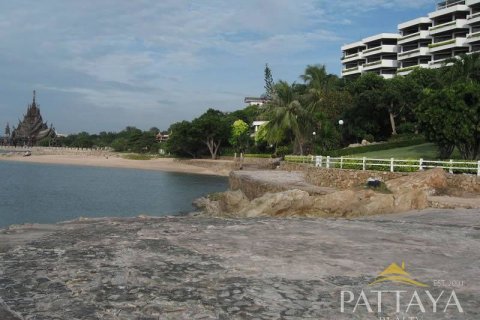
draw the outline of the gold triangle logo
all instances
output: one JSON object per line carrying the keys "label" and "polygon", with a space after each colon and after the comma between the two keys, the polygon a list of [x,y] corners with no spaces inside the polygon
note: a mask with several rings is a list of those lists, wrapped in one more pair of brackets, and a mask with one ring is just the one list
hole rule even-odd
{"label": "gold triangle logo", "polygon": [[405,262],[402,262],[401,268],[397,263],[393,263],[388,266],[385,270],[381,272],[377,278],[371,283],[368,285],[374,285],[380,283],[387,282],[391,282],[404,284],[414,286],[423,287],[427,287],[429,286],[418,281],[414,280],[411,276],[406,270],[405,266]]}

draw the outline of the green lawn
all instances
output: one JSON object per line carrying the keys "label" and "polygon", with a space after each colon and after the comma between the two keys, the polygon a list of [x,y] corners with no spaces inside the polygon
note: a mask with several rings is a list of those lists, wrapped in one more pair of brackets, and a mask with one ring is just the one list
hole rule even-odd
{"label": "green lawn", "polygon": [[437,147],[432,143],[427,143],[418,145],[406,147],[391,149],[376,151],[353,155],[352,157],[359,157],[378,158],[387,159],[391,158],[404,159],[418,159],[422,158],[426,160],[433,160],[437,159],[437,153],[438,155]]}

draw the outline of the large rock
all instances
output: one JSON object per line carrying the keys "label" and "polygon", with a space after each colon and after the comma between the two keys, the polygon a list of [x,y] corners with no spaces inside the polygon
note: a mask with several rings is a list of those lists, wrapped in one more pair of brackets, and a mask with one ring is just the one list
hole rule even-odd
{"label": "large rock", "polygon": [[289,190],[284,192],[272,193],[267,193],[261,197],[255,199],[249,203],[249,205],[239,212],[238,215],[246,217],[268,216],[291,215],[297,215],[306,213],[312,211],[314,201],[314,197],[311,197],[308,192],[299,190]]}
{"label": "large rock", "polygon": [[385,182],[387,187],[394,195],[394,202],[395,212],[401,212],[416,209],[423,209],[429,206],[428,196],[435,194],[436,191],[447,187],[447,178],[443,169],[438,168],[421,172],[413,173],[407,176]]}
{"label": "large rock", "polygon": [[238,212],[249,205],[249,200],[242,191],[238,190],[234,191],[229,191],[221,193],[216,193],[209,196],[196,199],[193,203],[193,205],[209,215],[223,215]]}
{"label": "large rock", "polygon": [[[347,190],[332,192],[325,195],[319,195],[303,185],[302,178],[294,173],[276,172],[232,172],[230,177],[231,185],[239,190],[216,194],[196,201],[196,205],[201,207],[203,211],[212,215],[236,216],[245,217],[270,216],[305,215],[344,217],[352,217],[390,213],[403,212],[418,209],[423,209],[429,206],[428,196],[435,193],[439,189],[447,188],[447,180],[446,175],[442,169],[435,169],[412,174],[385,182],[387,189],[382,193],[375,190],[358,187]],[[295,189],[296,185],[305,189],[303,190]],[[281,190],[284,188],[290,188],[290,190]],[[267,175],[268,179],[261,175]]]}
{"label": "large rock", "polygon": [[384,194],[376,192],[366,189],[368,190],[350,190],[340,191],[316,198],[314,202],[314,209],[313,211],[320,215],[325,215],[339,217],[348,217],[379,214],[394,211],[394,198],[392,194]]}
{"label": "large rock", "polygon": [[447,188],[447,178],[445,172],[440,168],[436,168],[430,170],[419,172],[413,173],[403,177],[387,181],[385,183],[388,189],[395,194],[401,194],[408,193],[411,191],[424,191],[428,194],[431,195],[435,193],[435,190]]}

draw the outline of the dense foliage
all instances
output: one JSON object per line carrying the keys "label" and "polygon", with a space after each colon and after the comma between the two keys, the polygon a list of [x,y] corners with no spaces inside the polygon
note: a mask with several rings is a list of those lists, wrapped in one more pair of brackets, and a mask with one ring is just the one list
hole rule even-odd
{"label": "dense foliage", "polygon": [[[262,96],[266,104],[247,107],[233,112],[227,112],[211,109],[191,121],[182,121],[171,125],[167,132],[169,139],[163,146],[154,138],[160,130],[153,128],[145,132],[131,126],[118,133],[102,132],[96,136],[85,132],[58,139],[61,145],[76,147],[112,147],[116,150],[144,153],[151,152],[156,153],[160,147],[164,148],[173,155],[192,158],[208,156],[214,159],[221,155],[239,153],[284,155],[289,154],[314,154],[335,155],[352,154],[352,149],[345,151],[341,149],[353,143],[380,141],[390,141],[390,143],[369,147],[376,150],[388,146],[404,146],[423,142],[425,137],[440,148],[439,158],[448,158],[456,148],[464,159],[480,159],[480,55],[474,54],[447,61],[448,65],[438,69],[416,69],[406,76],[397,76],[389,80],[373,73],[366,73],[354,79],[343,79],[328,73],[323,65],[308,65],[300,78],[300,83],[274,82],[270,67],[266,65],[264,70],[265,92]],[[254,129],[253,121],[267,121],[263,125]]]}
{"label": "dense foliage", "polygon": [[[339,151],[345,146],[354,143],[392,140],[396,143],[378,145],[372,148],[383,148],[388,145],[408,145],[423,142],[425,137],[439,146],[439,157],[448,158],[456,147],[465,159],[478,159],[480,150],[480,60],[476,54],[446,62],[454,65],[436,69],[416,69],[406,76],[398,76],[388,80],[374,73],[366,73],[354,79],[342,79],[328,73],[323,65],[308,65],[298,83],[274,82],[269,65],[265,66],[265,95],[267,103],[261,106],[253,106],[231,113],[209,110],[205,114],[189,123],[175,124],[169,129],[174,139],[169,140],[170,152],[180,155],[199,156],[208,154],[213,158],[223,149],[229,151],[255,153],[264,152],[280,155],[289,154],[346,154],[352,151]],[[251,125],[254,120],[269,121],[254,133]]]}
{"label": "dense foliage", "polygon": [[[57,137],[55,141],[55,145],[64,147],[83,148],[104,148],[108,147],[112,148],[116,151],[123,152],[148,153],[158,153],[160,146],[156,139],[156,135],[160,132],[157,128],[152,128],[147,131],[143,131],[134,127],[127,127],[127,128],[117,133],[113,132],[101,132],[98,134],[90,134],[86,132],[82,132],[77,134],[72,134],[65,137]],[[40,145],[48,146],[52,142],[44,140],[46,141],[40,141]]]}

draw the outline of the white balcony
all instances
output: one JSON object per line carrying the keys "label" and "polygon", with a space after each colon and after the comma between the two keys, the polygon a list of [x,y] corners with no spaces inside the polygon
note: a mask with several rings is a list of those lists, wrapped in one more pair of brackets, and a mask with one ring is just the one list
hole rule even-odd
{"label": "white balcony", "polygon": [[402,76],[406,75],[410,73],[414,70],[420,68],[429,68],[429,64],[421,64],[417,65],[403,68],[399,68],[397,71],[397,75],[402,75]]}
{"label": "white balcony", "polygon": [[398,25],[397,28],[401,31],[408,28],[421,25],[424,24],[430,24],[432,23],[431,19],[430,19],[426,17],[421,17],[411,20],[407,21]]}
{"label": "white balcony", "polygon": [[371,56],[384,53],[397,53],[398,51],[398,46],[396,45],[382,45],[380,46],[364,50],[362,53],[363,55],[363,57]]}
{"label": "white balcony", "polygon": [[466,38],[457,38],[453,39],[437,43],[433,43],[429,45],[429,49],[430,53],[432,53],[450,49],[458,47],[468,47],[468,45],[466,41]]}
{"label": "white balcony", "polygon": [[466,42],[467,43],[469,43],[480,42],[480,32],[474,32],[476,33],[471,33],[467,35]]}
{"label": "white balcony", "polygon": [[422,56],[426,56],[430,55],[430,52],[428,47],[423,47],[399,53],[398,54],[398,60],[403,60],[416,57]]}
{"label": "white balcony", "polygon": [[466,19],[457,19],[459,20],[452,21],[438,25],[433,26],[429,28],[430,34],[431,35],[437,34],[443,32],[458,29],[464,29],[468,28],[468,20]]}
{"label": "white balcony", "polygon": [[391,79],[395,77],[395,74],[380,74],[380,76],[381,76],[385,79]]}
{"label": "white balcony", "polygon": [[429,31],[425,30],[419,32],[405,36],[403,36],[397,40],[399,45],[401,44],[418,41],[418,40],[431,39],[431,37]]}
{"label": "white balcony", "polygon": [[480,4],[480,0],[466,0],[466,4],[467,6],[471,6],[476,4]]}
{"label": "white balcony", "polygon": [[342,63],[346,63],[355,61],[363,59],[363,55],[362,52],[358,52],[360,53],[357,53],[349,55],[345,55],[342,59]]}
{"label": "white balcony", "polygon": [[342,76],[354,75],[355,74],[361,74],[363,70],[363,68],[362,66],[358,66],[356,67],[344,69],[342,71]]}
{"label": "white balcony", "polygon": [[345,51],[353,49],[358,49],[363,50],[365,48],[365,44],[361,41],[359,41],[352,43],[343,45],[341,48],[342,51]]}
{"label": "white balcony", "polygon": [[450,66],[453,64],[451,63],[445,64],[445,61],[449,59],[440,59],[442,60],[433,61],[429,62],[429,68],[436,69],[445,66]]}
{"label": "white balcony", "polygon": [[428,16],[431,19],[435,19],[435,18],[447,15],[451,15],[452,13],[459,12],[469,12],[470,8],[466,5],[460,4],[451,6],[429,13]]}
{"label": "white balcony", "polygon": [[470,24],[474,24],[480,22],[480,12],[478,12],[467,16],[468,23]]}
{"label": "white balcony", "polygon": [[363,65],[363,71],[373,70],[377,69],[388,68],[397,68],[398,66],[398,61],[394,60],[388,60],[384,59],[386,60],[380,60],[373,62],[367,63]]}

